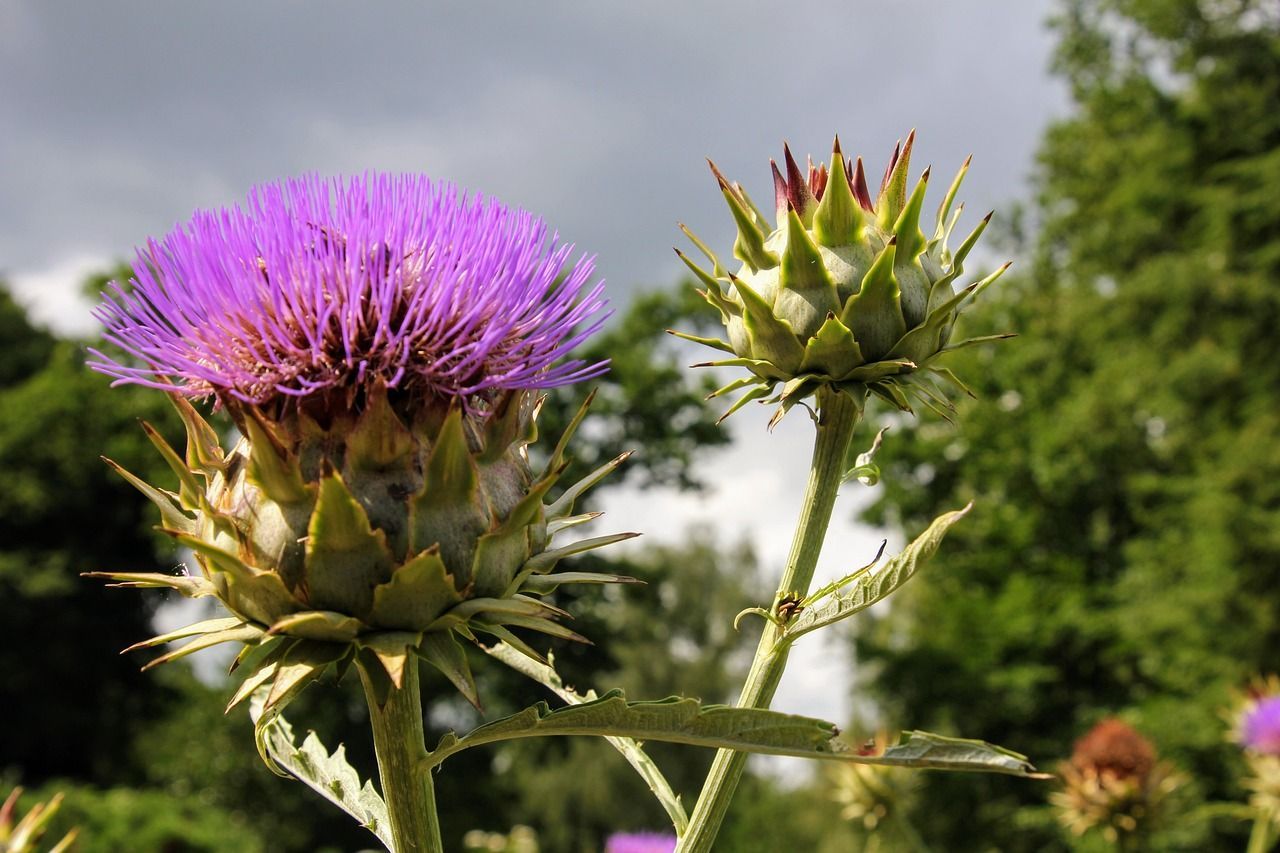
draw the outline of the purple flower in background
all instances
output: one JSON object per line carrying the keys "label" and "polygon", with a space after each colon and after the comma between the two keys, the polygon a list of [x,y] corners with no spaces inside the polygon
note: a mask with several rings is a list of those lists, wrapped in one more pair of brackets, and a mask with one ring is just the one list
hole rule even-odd
{"label": "purple flower in background", "polygon": [[1280,695],[1272,695],[1260,698],[1248,708],[1243,717],[1240,730],[1240,737],[1243,746],[1258,753],[1280,756]]}
{"label": "purple flower in background", "polygon": [[605,853],[672,853],[675,849],[677,841],[675,835],[655,832],[638,832],[634,833],[615,833],[609,836],[606,842]]}
{"label": "purple flower in background", "polygon": [[174,391],[193,398],[215,395],[223,402],[257,405],[332,391],[354,392],[377,381],[405,392],[461,399],[469,408],[504,391],[553,387],[600,375],[607,364],[560,360],[599,328],[607,315],[600,283],[588,288],[593,259],[569,260],[573,246],[560,244],[541,219],[420,176],[371,173],[347,179],[311,176],[255,187],[242,207],[197,212],[190,221],[138,251],[130,286],[113,283],[94,315],[106,325],[105,338],[129,356],[121,359],[93,350],[90,366],[116,380]]}

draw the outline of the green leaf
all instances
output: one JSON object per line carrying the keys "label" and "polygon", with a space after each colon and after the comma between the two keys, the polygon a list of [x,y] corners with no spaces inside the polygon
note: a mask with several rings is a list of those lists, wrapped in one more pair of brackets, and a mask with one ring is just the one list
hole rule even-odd
{"label": "green leaf", "polygon": [[[393,847],[386,805],[368,780],[362,783],[357,772],[346,760],[344,746],[340,745],[330,754],[314,732],[310,732],[299,747],[296,743],[292,727],[284,717],[276,715],[260,726],[260,739],[274,763],[342,809],[372,833],[389,849]],[[251,717],[257,727],[264,715],[261,690],[251,704]]]}
{"label": "green leaf", "polygon": [[[674,792],[666,778],[636,740],[626,737],[605,736],[605,740],[621,754],[646,783],[667,813],[677,834],[682,835],[688,827],[688,818],[679,795]],[[593,689],[581,695],[565,685],[550,661],[541,664],[503,642],[493,647],[482,647],[486,653],[546,687],[570,705],[580,705],[598,699]]]}
{"label": "green leaf", "polygon": [[[878,571],[871,573],[868,566],[820,591],[806,600],[804,609],[788,623],[781,642],[790,643],[804,634],[854,615],[888,596],[909,580],[923,563],[933,556],[949,528],[969,511],[971,504],[962,509],[947,513],[939,517],[901,553],[893,557]],[[854,584],[846,591],[841,591],[848,583]]]}
{"label": "green leaf", "polygon": [[871,447],[866,451],[857,455],[846,471],[841,482],[844,483],[856,478],[862,484],[866,486],[874,486],[879,482],[880,470],[874,459],[881,446],[883,436],[890,428],[884,427],[878,431],[873,440]]}
{"label": "green leaf", "polygon": [[878,755],[861,755],[856,747],[840,739],[836,725],[817,719],[765,710],[703,704],[695,699],[676,697],[654,701],[629,702],[616,689],[593,701],[552,711],[544,702],[478,728],[461,737],[451,732],[444,735],[423,762],[424,769],[434,768],[450,756],[471,747],[526,737],[580,735],[625,737],[777,755],[847,761],[877,765],[978,771],[1027,776],[1034,774],[1034,768],[1023,756],[981,742],[953,739],[913,731],[907,741]]}

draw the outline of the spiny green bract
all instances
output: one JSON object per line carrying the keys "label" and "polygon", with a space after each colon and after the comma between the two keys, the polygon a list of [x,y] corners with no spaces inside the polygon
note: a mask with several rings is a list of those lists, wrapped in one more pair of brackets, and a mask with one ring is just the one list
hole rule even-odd
{"label": "spiny green bract", "polygon": [[319,405],[323,420],[297,405],[265,418],[254,406],[230,409],[244,438],[227,453],[212,427],[180,395],[171,395],[187,429],[185,459],[148,425],[143,426],[180,481],[177,494],[157,488],[110,464],[161,508],[164,530],[194,552],[200,575],[97,573],[128,587],[168,587],[190,597],[216,596],[231,613],[137,644],[138,649],[186,638],[190,642],[150,662],[149,667],[225,641],[246,644],[233,666],[246,674],[229,708],[260,688],[267,690],[265,721],[334,663],[342,673],[355,659],[387,689],[399,685],[414,653],[438,667],[472,703],[479,701],[460,639],[488,633],[538,658],[510,629],[527,629],[566,639],[583,639],[557,621],[568,614],[536,597],[563,583],[631,581],[623,577],[586,573],[551,574],[559,559],[633,536],[627,533],[588,539],[554,549],[548,546],[557,532],[595,518],[595,514],[572,515],[574,500],[625,460],[617,457],[549,503],[544,502],[565,467],[566,443],[590,404],[589,398],[550,456],[544,472],[533,473],[526,448],[536,437],[536,404],[525,390],[504,394],[484,416],[470,415],[457,403],[401,405],[378,383],[355,406]]}
{"label": "spiny green bract", "polygon": [[951,210],[969,162],[964,163],[942,202],[931,238],[919,226],[930,170],[926,170],[908,195],[908,170],[915,132],[893,154],[876,200],[872,203],[860,157],[856,163],[845,158],[836,139],[830,167],[809,165],[806,175],[786,149],[785,177],[773,162],[777,228],[771,226],[740,185],[730,183],[711,165],[739,231],[732,253],[743,264],[736,273],[729,272],[703,242],[684,230],[713,266],[709,273],[676,250],[704,286],[703,296],[720,311],[729,341],[672,333],[732,354],[736,357],[702,366],[746,366],[751,375],[728,384],[711,396],[747,388],[723,417],[762,397],[783,404],[773,420],[826,384],[862,400],[869,389],[903,411],[911,411],[907,394],[946,417],[950,404],[934,380],[939,378],[968,391],[950,371],[935,362],[940,355],[990,338],[951,342],[955,322],[966,302],[999,277],[1008,266],[956,292],[953,285],[963,271],[963,263],[991,218],[989,213],[952,254],[947,244],[964,206]]}

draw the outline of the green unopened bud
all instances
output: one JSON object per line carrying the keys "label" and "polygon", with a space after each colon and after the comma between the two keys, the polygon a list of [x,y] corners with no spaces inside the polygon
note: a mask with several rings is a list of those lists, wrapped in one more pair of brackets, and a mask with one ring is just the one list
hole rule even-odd
{"label": "green unopened bud", "polygon": [[1004,272],[1007,264],[990,276],[957,292],[954,286],[963,271],[963,263],[989,221],[989,214],[953,253],[947,245],[956,221],[951,211],[967,161],[941,204],[932,238],[926,237],[921,221],[929,170],[911,188],[908,173],[915,132],[895,151],[874,204],[861,165],[845,158],[836,139],[830,164],[800,170],[789,149],[785,151],[786,172],[773,165],[778,228],[765,235],[762,220],[741,189],[712,167],[739,230],[734,253],[743,263],[737,273],[726,272],[716,256],[694,239],[713,266],[710,273],[683,255],[679,255],[699,279],[704,297],[720,311],[729,340],[717,342],[674,333],[733,353],[734,357],[710,365],[747,367],[753,379],[721,390],[747,388],[729,412],[756,398],[782,404],[779,414],[828,384],[861,400],[868,390],[909,412],[908,393],[945,416],[950,405],[933,380],[960,384],[936,359],[947,352],[990,338],[952,342],[955,321],[969,301]]}

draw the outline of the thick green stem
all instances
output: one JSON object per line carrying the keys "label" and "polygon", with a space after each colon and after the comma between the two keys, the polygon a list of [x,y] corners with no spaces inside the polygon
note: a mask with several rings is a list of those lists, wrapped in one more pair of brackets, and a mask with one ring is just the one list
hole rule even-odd
{"label": "thick green stem", "polygon": [[421,769],[426,752],[417,662],[412,660],[406,664],[402,688],[388,690],[385,704],[379,705],[376,687],[362,666],[358,666],[368,703],[381,784],[389,815],[393,842],[392,853],[443,853],[430,769]]}
{"label": "thick green stem", "polygon": [[[817,395],[818,425],[807,490],[786,566],[774,602],[791,593],[802,596],[808,592],[833,510],[835,500],[845,469],[849,444],[862,412],[863,399],[824,387]],[[677,848],[678,853],[704,853],[710,851],[746,764],[748,754],[733,750],[720,750],[716,756],[690,819],[690,823]],[[788,646],[778,643],[779,629],[767,621],[738,703],[739,707],[768,708],[783,674],[788,654]]]}

